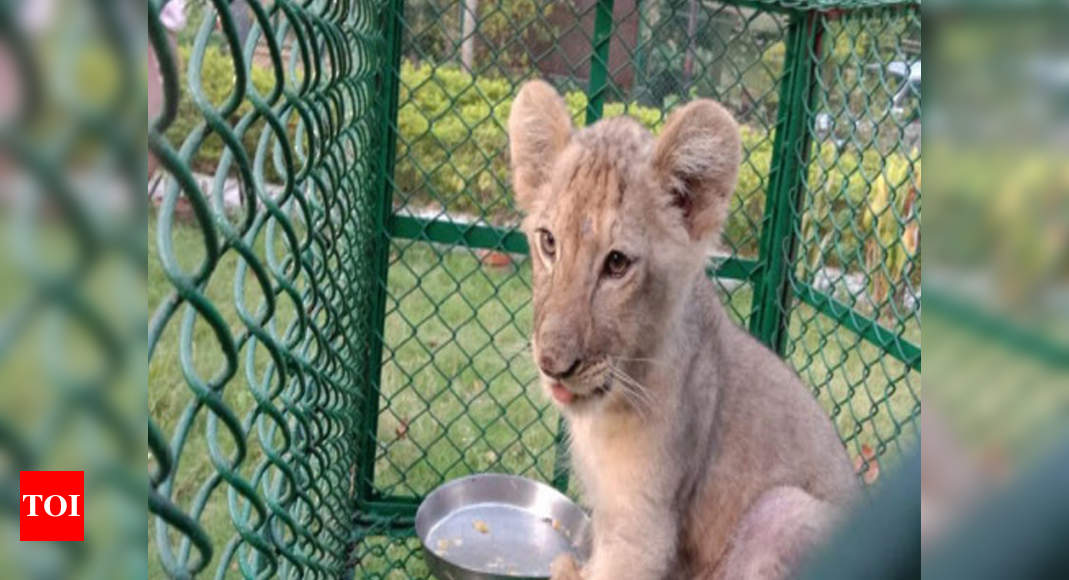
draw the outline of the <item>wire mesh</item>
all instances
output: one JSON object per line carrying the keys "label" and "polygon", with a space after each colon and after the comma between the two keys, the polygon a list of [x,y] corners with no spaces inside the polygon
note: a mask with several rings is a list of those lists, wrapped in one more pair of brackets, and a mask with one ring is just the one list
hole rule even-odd
{"label": "wire mesh", "polygon": [[149,11],[153,45],[171,79],[168,115],[154,123],[150,141],[163,166],[150,238],[150,400],[153,573],[181,576],[211,569],[219,576],[296,576],[427,577],[410,522],[419,498],[445,480],[475,471],[508,471],[568,486],[559,417],[535,390],[528,346],[531,315],[529,267],[508,185],[506,121],[512,97],[522,82],[538,75],[557,85],[579,125],[626,112],[656,132],[674,106],[696,97],[716,98],[736,114],[743,130],[744,162],[722,245],[710,255],[710,270],[732,315],[792,361],[832,416],[866,480],[915,435],[919,406],[919,122],[912,112],[920,105],[908,68],[920,56],[917,6],[882,2],[842,5],[805,2],[605,1],[584,2],[436,0],[303,4],[247,1],[192,4],[197,29],[169,44],[159,24],[159,4]]}
{"label": "wire mesh", "polygon": [[893,463],[919,439],[920,393],[920,245],[921,172],[919,102],[919,69],[920,14],[915,10],[891,9],[880,12],[824,18],[814,25],[820,51],[809,55],[815,67],[813,96],[804,103],[811,122],[812,144],[802,163],[800,207],[792,208],[793,234],[799,241],[788,286],[797,300],[784,314],[789,327],[785,353],[831,414],[862,472],[873,479],[882,463]]}
{"label": "wire mesh", "polygon": [[150,509],[156,516],[150,531],[151,574],[184,577],[212,571],[218,576],[336,577],[348,570],[360,406],[368,391],[365,353],[373,335],[365,317],[376,283],[369,256],[376,243],[375,223],[361,219],[373,213],[377,161],[374,157],[382,110],[374,106],[376,89],[384,85],[382,35],[377,27],[386,3],[270,3],[246,2],[190,3],[191,34],[171,37],[160,21],[161,2],[150,2],[149,32],[165,87],[164,113],[150,125],[150,146],[162,169],[150,192],[157,206],[150,227],[150,306],[155,311],[149,324],[150,396]]}

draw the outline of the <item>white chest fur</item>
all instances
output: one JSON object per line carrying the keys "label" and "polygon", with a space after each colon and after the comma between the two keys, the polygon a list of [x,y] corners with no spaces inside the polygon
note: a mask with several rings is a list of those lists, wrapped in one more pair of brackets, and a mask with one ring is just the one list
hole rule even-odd
{"label": "white chest fur", "polygon": [[591,416],[575,417],[568,422],[571,430],[573,463],[589,503],[595,511],[633,510],[635,502],[658,495],[659,484],[664,480],[664,458],[661,453],[656,424],[641,420],[636,417],[608,414],[599,414]]}

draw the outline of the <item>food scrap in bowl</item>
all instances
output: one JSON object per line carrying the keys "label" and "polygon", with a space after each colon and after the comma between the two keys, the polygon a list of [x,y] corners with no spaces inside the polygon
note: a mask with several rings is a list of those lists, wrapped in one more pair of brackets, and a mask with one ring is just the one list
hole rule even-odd
{"label": "food scrap in bowl", "polygon": [[478,519],[473,522],[473,528],[483,534],[488,534],[490,530],[486,522],[480,519]]}

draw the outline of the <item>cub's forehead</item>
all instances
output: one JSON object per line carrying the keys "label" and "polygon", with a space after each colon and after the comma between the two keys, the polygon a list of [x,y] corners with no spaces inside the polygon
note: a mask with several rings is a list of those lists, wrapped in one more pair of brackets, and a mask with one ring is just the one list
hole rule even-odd
{"label": "cub's forehead", "polygon": [[574,142],[597,158],[602,158],[615,161],[620,169],[637,169],[639,165],[647,160],[652,149],[653,137],[640,123],[628,117],[609,118],[578,131],[574,137]]}
{"label": "cub's forehead", "polygon": [[593,211],[617,207],[625,201],[625,193],[640,183],[647,169],[649,157],[652,150],[653,139],[647,130],[634,120],[624,116],[605,120],[577,132],[569,144],[555,161],[550,181],[551,208],[558,209]]}
{"label": "cub's forehead", "polygon": [[533,220],[551,228],[560,239],[612,240],[626,231],[632,231],[648,212],[645,207],[648,203],[645,181],[653,139],[645,128],[628,117],[606,120],[577,132],[555,161],[540,213]]}

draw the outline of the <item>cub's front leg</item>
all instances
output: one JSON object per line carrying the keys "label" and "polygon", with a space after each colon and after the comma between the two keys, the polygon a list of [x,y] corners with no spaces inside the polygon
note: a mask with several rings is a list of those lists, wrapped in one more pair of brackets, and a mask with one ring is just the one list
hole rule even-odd
{"label": "cub's front leg", "polygon": [[635,509],[612,514],[594,514],[594,547],[591,559],[580,569],[570,555],[558,557],[551,569],[551,580],[658,580],[666,577],[671,569],[676,552],[677,524],[667,508],[661,510],[649,505],[646,509]]}

